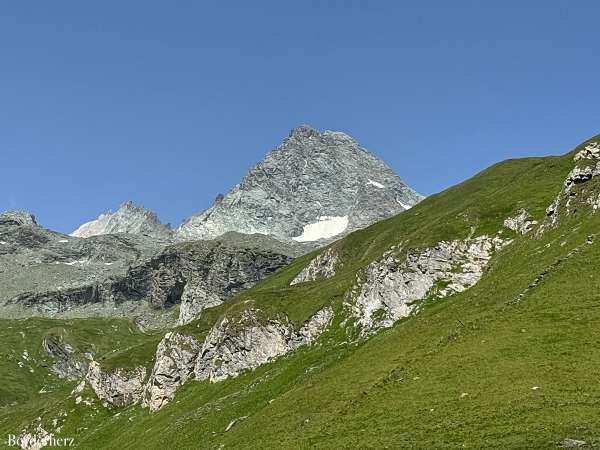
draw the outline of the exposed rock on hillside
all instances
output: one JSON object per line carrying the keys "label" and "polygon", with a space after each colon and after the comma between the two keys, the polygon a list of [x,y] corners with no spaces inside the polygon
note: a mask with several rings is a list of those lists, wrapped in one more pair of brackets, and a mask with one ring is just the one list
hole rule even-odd
{"label": "exposed rock on hillside", "polygon": [[312,343],[325,329],[333,317],[333,311],[328,307],[316,313],[296,334],[288,321],[270,320],[264,322],[259,319],[257,311],[251,310],[245,311],[239,321],[225,318],[219,324],[215,325],[203,343],[195,368],[195,374],[198,381],[207,379],[213,382],[221,381],[227,378],[236,376],[246,369],[253,369],[300,346]]}
{"label": "exposed rock on hillside", "polygon": [[441,241],[434,247],[418,250],[410,250],[406,256],[401,256],[401,249],[395,248],[387,252],[381,259],[370,264],[366,270],[364,281],[359,281],[356,287],[348,293],[346,303],[363,335],[369,334],[378,329],[392,326],[396,321],[411,314],[418,306],[416,302],[430,295],[438,298],[442,298],[463,291],[476,283],[480,278],[493,252],[510,243],[497,237],[480,236],[474,239],[450,241]]}
{"label": "exposed rock on hillside", "polygon": [[53,358],[54,362],[51,368],[54,373],[61,378],[72,380],[77,380],[83,378],[87,372],[88,368],[87,361],[77,353],[73,347],[67,343],[63,342],[62,336],[57,335],[51,335],[44,338],[42,345],[47,354]]}
{"label": "exposed rock on hillside", "polygon": [[349,136],[343,133],[328,131],[320,132],[307,126],[300,126],[292,131],[282,144],[272,151],[255,167],[226,195],[206,211],[189,219],[176,230],[178,239],[210,239],[231,231],[249,234],[260,233],[288,241],[308,242],[337,237],[398,213],[416,204],[423,198],[403,183],[398,176],[380,160],[361,147]]}
{"label": "exposed rock on hillside", "polygon": [[167,333],[157,348],[154,367],[147,385],[144,398],[143,405],[149,407],[153,411],[157,411],[174,398],[177,388],[188,380],[193,373],[197,355],[200,349],[200,344],[192,337],[173,332],[174,333]]}
{"label": "exposed rock on hillside", "polygon": [[184,325],[192,321],[199,316],[204,309],[217,306],[223,302],[223,298],[207,289],[203,280],[191,278],[185,285],[181,298],[179,314],[178,325]]}
{"label": "exposed rock on hillside", "polygon": [[122,204],[116,212],[109,212],[101,215],[95,220],[85,223],[72,233],[71,236],[86,238],[92,236],[117,233],[142,234],[167,239],[171,237],[171,230],[169,226],[161,223],[155,213],[148,211],[141,207],[137,207],[130,201]]}
{"label": "exposed rock on hillside", "polygon": [[87,239],[76,238],[48,230],[36,224],[31,215],[24,213],[0,213],[0,310],[4,317],[27,317],[33,315],[42,315],[53,316],[62,312],[70,306],[75,306],[95,301],[110,281],[125,274],[128,267],[146,259],[159,252],[165,244],[163,241],[143,236],[124,235],[98,236]]}
{"label": "exposed rock on hillside", "polygon": [[313,343],[325,330],[333,318],[333,309],[326,307],[315,314],[296,332],[287,318],[262,320],[258,310],[245,310],[239,319],[225,318],[213,327],[201,345],[195,338],[178,332],[168,332],[157,347],[154,366],[148,381],[144,384],[146,373],[145,367],[138,367],[131,370],[117,369],[113,372],[105,373],[97,362],[91,362],[85,378],[100,399],[117,406],[126,406],[140,402],[154,412],[159,410],[174,398],[177,389],[189,380],[194,373],[196,380],[208,380],[216,382],[239,375],[243,370],[252,369],[290,352],[299,347]]}
{"label": "exposed rock on hillside", "polygon": [[574,161],[578,161],[582,159],[600,159],[600,144],[597,142],[591,142],[575,155]]}
{"label": "exposed rock on hillside", "polygon": [[524,209],[520,209],[516,216],[508,218],[504,221],[504,226],[516,232],[524,235],[530,231],[538,222],[532,218],[530,214]]}
{"label": "exposed rock on hillside", "polygon": [[[561,191],[546,210],[547,217],[538,232],[542,234],[545,229],[556,225],[561,214],[568,216],[577,209],[577,205],[587,204],[592,206],[594,211],[598,208],[600,196],[597,190],[590,193],[585,192],[585,189],[578,189],[577,187],[588,182],[593,178],[600,174],[600,146],[598,142],[590,142],[583,149],[576,153],[573,160],[577,163],[565,180]],[[587,198],[578,198],[586,195]]]}
{"label": "exposed rock on hillside", "polygon": [[184,324],[196,317],[204,308],[216,305],[233,295],[252,286],[257,282],[290,262],[292,257],[258,248],[242,248],[220,241],[197,241],[169,247],[146,263],[129,270],[121,288],[125,290],[128,298],[147,298],[154,308],[165,308],[184,301],[184,305],[180,312],[179,324]]}
{"label": "exposed rock on hillside", "polygon": [[320,278],[329,278],[335,275],[335,270],[338,263],[338,256],[335,250],[330,247],[318,255],[291,281],[290,285],[293,285],[316,280]]}
{"label": "exposed rock on hillside", "polygon": [[99,363],[92,360],[87,371],[86,380],[100,399],[116,406],[126,406],[139,403],[142,399],[144,388],[144,383],[146,376],[146,369],[143,367],[137,367],[133,369],[127,370],[119,368],[112,372],[107,372],[103,371]]}

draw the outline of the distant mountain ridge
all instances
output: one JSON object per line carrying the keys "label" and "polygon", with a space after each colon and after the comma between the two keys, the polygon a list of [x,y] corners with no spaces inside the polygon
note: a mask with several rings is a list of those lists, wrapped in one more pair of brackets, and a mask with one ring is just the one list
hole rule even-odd
{"label": "distant mountain ridge", "polygon": [[141,207],[136,206],[130,201],[124,203],[114,212],[109,212],[102,214],[96,219],[81,225],[78,229],[71,233],[71,236],[84,238],[92,236],[117,233],[142,234],[164,238],[170,237],[172,233],[170,226],[161,223],[156,214]]}
{"label": "distant mountain ridge", "polygon": [[408,209],[425,198],[409,187],[381,160],[359,145],[353,138],[342,132],[319,131],[307,125],[302,125],[291,130],[287,138],[254,167],[226,195],[218,194],[212,207],[187,219],[175,230],[161,223],[156,214],[129,202],[122,204],[116,211],[102,214],[96,219],[83,224],[70,235],[77,237],[85,237],[116,233],[142,234],[181,241],[214,239],[230,232],[252,235],[263,234],[285,242],[312,243],[327,242]]}

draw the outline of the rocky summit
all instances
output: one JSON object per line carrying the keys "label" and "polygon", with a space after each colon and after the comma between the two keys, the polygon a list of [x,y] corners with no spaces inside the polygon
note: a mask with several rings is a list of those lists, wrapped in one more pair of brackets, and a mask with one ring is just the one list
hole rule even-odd
{"label": "rocky summit", "polygon": [[114,212],[109,212],[102,214],[96,219],[83,224],[76,230],[71,233],[71,236],[86,238],[92,236],[117,233],[140,234],[164,238],[170,237],[172,232],[170,226],[161,223],[155,213],[148,211],[144,208],[136,206],[130,201],[124,203]]}
{"label": "rocky summit", "polygon": [[175,237],[182,240],[197,239],[210,239],[231,231],[248,234],[259,233],[273,236],[284,241],[313,242],[338,238],[354,230],[364,227],[410,208],[424,198],[410,188],[382,161],[359,145],[352,137],[340,132],[326,131],[320,132],[308,126],[299,126],[291,131],[288,137],[259,163],[225,196],[220,196],[211,208],[186,220],[175,232]]}

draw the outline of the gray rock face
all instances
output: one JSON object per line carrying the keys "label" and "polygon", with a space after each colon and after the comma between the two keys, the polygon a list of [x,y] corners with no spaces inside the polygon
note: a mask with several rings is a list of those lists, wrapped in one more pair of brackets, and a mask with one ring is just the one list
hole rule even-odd
{"label": "gray rock face", "polygon": [[155,363],[146,388],[143,405],[156,412],[174,398],[177,388],[188,380],[193,373],[197,355],[200,349],[200,344],[192,337],[173,332],[166,335],[157,347]]}
{"label": "gray rock face", "polygon": [[297,254],[298,248],[285,245],[266,237],[243,236],[228,234],[215,241],[186,242],[170,246],[170,241],[142,235],[120,234],[93,236],[85,239],[67,236],[44,229],[30,220],[26,214],[16,215],[12,213],[0,215],[0,313],[5,317],[20,317],[41,316],[54,317],[125,316],[134,318],[146,326],[152,326],[155,321],[163,321],[160,311],[185,300],[186,305],[183,309],[184,321],[192,320],[203,308],[211,306],[252,285],[290,262],[293,255]]}
{"label": "gray rock face", "polygon": [[142,298],[148,298],[151,305],[157,308],[163,308],[177,304],[185,297],[185,305],[181,322],[188,321],[205,307],[214,306],[219,302],[249,287],[290,262],[292,257],[255,248],[241,248],[222,241],[197,241],[184,243],[168,247],[162,252],[145,263],[129,270],[124,285],[130,296],[138,295]]}
{"label": "gray rock face", "polygon": [[309,242],[337,237],[398,213],[416,204],[423,198],[403,183],[398,176],[380,160],[361,147],[350,137],[343,133],[327,131],[319,132],[307,126],[302,126],[293,130],[287,139],[246,175],[240,183],[208,210],[189,219],[176,230],[176,238],[181,239],[210,239],[231,231],[249,234],[256,233],[270,235],[285,241]]}
{"label": "gray rock face", "polygon": [[507,218],[504,222],[504,226],[516,232],[524,235],[528,233],[538,222],[532,219],[531,215],[524,209],[520,209],[517,214],[513,217]]}
{"label": "gray rock face", "polygon": [[[576,164],[566,178],[561,191],[555,198],[546,210],[546,218],[536,233],[542,234],[546,229],[555,226],[558,222],[560,214],[569,216],[572,211],[572,203],[581,204],[582,202],[577,198],[578,194],[575,186],[583,184],[600,174],[600,144],[596,142],[591,142],[575,155],[574,160]],[[584,200],[583,203],[591,205],[595,212],[598,208],[600,197],[600,193],[594,191],[591,196]]]}
{"label": "gray rock face", "polygon": [[370,264],[367,268],[364,281],[360,281],[347,295],[346,304],[360,329],[362,335],[368,335],[381,328],[391,327],[396,321],[411,314],[418,306],[416,302],[430,295],[441,298],[460,292],[474,285],[480,278],[494,251],[510,243],[497,237],[481,236],[475,239],[440,242],[434,247],[418,251],[410,251],[406,257],[401,257],[398,248],[393,248],[385,254],[383,258]]}
{"label": "gray rock face", "polygon": [[0,226],[33,226],[38,225],[36,221],[35,216],[28,212],[22,211],[8,211],[0,214]]}
{"label": "gray rock face", "polygon": [[130,266],[137,264],[160,252],[167,242],[145,236],[121,235],[97,236],[86,239],[75,238],[45,229],[34,222],[30,214],[5,213],[0,215],[0,311],[4,317],[28,317],[32,315],[54,316],[63,313],[68,308],[99,301],[117,278],[122,277]]}
{"label": "gray rock face", "polygon": [[42,345],[47,354],[54,359],[54,363],[50,369],[59,377],[73,381],[83,378],[86,374],[88,369],[88,365],[85,359],[78,355],[74,348],[67,343],[63,342],[62,337],[53,335],[44,337]]}
{"label": "gray rock face", "polygon": [[586,441],[568,438],[565,438],[560,444],[559,448],[569,449],[573,449],[590,448],[590,447]]}
{"label": "gray rock face", "polygon": [[330,278],[335,275],[335,270],[338,263],[338,256],[335,250],[330,247],[318,255],[291,281],[290,285],[293,285],[306,282]]}
{"label": "gray rock face", "polygon": [[217,306],[223,302],[223,299],[218,295],[208,290],[204,285],[204,280],[191,278],[186,284],[181,299],[180,309],[178,321],[178,325],[184,325],[189,323],[200,316],[201,313],[204,309]]}
{"label": "gray rock face", "polygon": [[[143,389],[144,393],[142,405],[153,411],[159,410],[173,399],[178,388],[189,380],[194,373],[196,380],[208,380],[215,382],[239,375],[242,371],[254,368],[305,345],[311,344],[320,336],[330,323],[333,317],[333,310],[328,307],[316,312],[296,333],[287,318],[266,320],[260,320],[260,310],[245,310],[239,319],[225,318],[213,327],[205,339],[202,345],[193,337],[176,332],[168,332],[157,347],[154,367],[148,381]],[[87,379],[100,398],[115,404],[129,405],[138,402],[139,384],[145,378],[145,372],[138,368],[133,374],[118,371],[110,375],[102,373],[98,365],[94,362],[88,373]]]}
{"label": "gray rock face", "polygon": [[198,380],[208,380],[216,382],[237,376],[244,370],[253,369],[273,359],[281,356],[301,346],[312,343],[325,329],[333,317],[333,311],[327,307],[316,314],[295,334],[293,328],[287,320],[275,320],[261,321],[257,311],[251,310],[245,311],[239,321],[234,321],[226,318],[213,327],[203,344],[195,366],[195,375]]}
{"label": "gray rock face", "polygon": [[597,142],[591,142],[575,155],[574,161],[578,161],[582,159],[600,159],[600,144]]}
{"label": "gray rock face", "polygon": [[95,220],[85,223],[72,233],[71,236],[86,238],[92,236],[117,233],[142,234],[159,237],[165,239],[170,238],[172,232],[169,226],[161,223],[155,214],[140,207],[136,207],[132,202],[127,202],[122,204],[116,212],[109,212],[101,215]]}
{"label": "gray rock face", "polygon": [[293,334],[289,344],[292,350],[301,346],[312,344],[323,332],[329,325],[333,319],[334,313],[332,309],[327,307],[320,310],[316,313],[307,321],[303,325],[298,331],[297,333]]}
{"label": "gray rock face", "polygon": [[145,385],[146,371],[145,367],[139,367],[129,370],[119,368],[112,372],[105,372],[96,361],[92,361],[89,366],[86,376],[86,380],[98,397],[98,398],[115,406],[127,406],[139,403],[142,399]]}

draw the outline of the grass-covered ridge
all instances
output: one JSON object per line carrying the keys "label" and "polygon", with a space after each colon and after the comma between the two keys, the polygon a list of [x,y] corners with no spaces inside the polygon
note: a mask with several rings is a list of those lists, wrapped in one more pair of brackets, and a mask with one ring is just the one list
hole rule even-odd
{"label": "grass-covered ridge", "polygon": [[[343,322],[343,296],[356,281],[356,274],[396,243],[408,248],[424,248],[440,242],[499,232],[505,219],[523,208],[541,223],[547,207],[561,191],[565,178],[574,166],[573,151],[565,156],[511,160],[496,164],[467,181],[427,199],[409,211],[355,233],[332,245],[343,263],[333,278],[289,286],[290,282],[317,253],[301,257],[286,268],[220,306],[206,311],[201,318],[179,330],[202,339],[215,322],[225,315],[235,315],[250,307],[262,310],[266,318],[285,313],[297,327],[325,305],[333,305],[337,317],[315,346],[303,348],[281,359],[222,383],[190,382],[179,390],[174,401],[155,414],[136,406],[124,409],[78,404],[68,395],[72,386],[49,377],[57,388],[45,398],[35,393],[45,379],[6,378],[15,392],[21,392],[13,406],[0,406],[0,433],[6,434],[44,414],[51,418],[55,411],[68,412],[60,434],[74,437],[80,448],[141,448],[203,448],[423,448],[555,448],[565,438],[583,439],[591,445],[600,445],[600,425],[596,419],[600,403],[598,386],[600,327],[600,277],[596,268],[600,257],[600,216],[583,207],[537,237],[534,232],[524,236],[503,230],[514,242],[495,255],[480,282],[463,293],[424,304],[419,313],[365,341],[349,342]],[[103,337],[115,324],[111,321],[69,321],[71,339],[83,348],[94,343],[106,367],[149,363],[156,336],[122,328],[112,337],[122,343],[120,352],[112,352],[110,340]],[[49,329],[66,325],[36,320],[7,323],[0,334],[20,354],[19,334],[24,327],[36,328],[25,340],[31,354]],[[2,358],[0,369],[14,375],[16,365]],[[540,274],[545,274],[534,288],[526,290]],[[44,372],[36,367],[35,378]]]}

